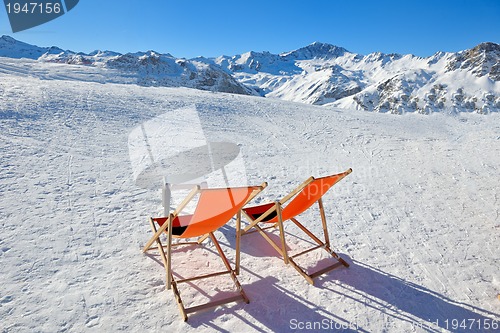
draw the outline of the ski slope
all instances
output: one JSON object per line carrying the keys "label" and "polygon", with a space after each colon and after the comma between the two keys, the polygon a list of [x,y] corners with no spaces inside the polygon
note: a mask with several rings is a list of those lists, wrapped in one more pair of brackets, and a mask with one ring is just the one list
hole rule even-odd
{"label": "ski slope", "polygon": [[[500,115],[457,114],[407,115],[401,116],[325,108],[284,101],[179,88],[141,87],[133,84],[84,82],[84,67],[75,66],[73,72],[65,73],[59,65],[44,64],[21,73],[22,60],[8,68],[3,61],[0,70],[0,331],[5,332],[139,332],[211,332],[318,331],[318,327],[335,331],[386,332],[491,332],[500,319],[499,233]],[[128,145],[130,133],[141,124],[172,111],[172,123],[187,122],[177,110],[184,108],[196,111],[207,140],[233,142],[239,146],[248,184],[270,183],[256,202],[272,201],[286,194],[310,175],[321,176],[353,168],[353,173],[337,184],[324,200],[333,248],[351,263],[351,268],[335,270],[318,279],[315,287],[310,285],[290,267],[286,267],[258,234],[243,237],[240,281],[251,303],[236,303],[191,315],[187,323],[182,322],[172,292],[165,290],[165,273],[159,256],[141,254],[141,249],[151,235],[147,217],[161,213],[160,188],[146,189],[135,186]],[[219,265],[212,247],[196,250],[191,247],[175,253],[176,273],[186,276]],[[181,290],[185,301],[196,303],[214,294],[202,294],[198,288],[225,292],[232,284],[225,276]],[[232,261],[234,245],[234,220],[216,234]],[[311,224],[319,212],[311,210],[302,218],[307,226],[320,235],[320,224]],[[302,235],[288,225],[292,250],[301,246]],[[310,260],[329,261],[314,251]],[[95,77],[110,75],[94,67]],[[225,186],[214,177],[210,186]],[[173,193],[177,202],[184,193]]]}

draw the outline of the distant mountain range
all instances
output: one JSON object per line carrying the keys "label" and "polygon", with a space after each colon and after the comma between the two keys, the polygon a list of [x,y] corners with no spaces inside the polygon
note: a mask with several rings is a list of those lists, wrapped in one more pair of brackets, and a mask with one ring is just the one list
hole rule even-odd
{"label": "distant mountain range", "polygon": [[280,54],[265,52],[248,52],[242,55],[187,59],[176,58],[169,54],[162,54],[152,51],[122,54],[109,51],[97,51],[87,54],[64,50],[57,47],[44,48],[24,43],[4,35],[0,40],[0,57],[33,59],[39,62],[52,62],[108,68],[133,78],[136,84],[148,86],[180,86],[205,90],[261,96],[313,104],[379,112],[401,113],[406,112],[430,113],[439,111],[491,113],[500,111],[500,45],[495,43],[482,43],[471,49],[455,53],[438,52],[432,56],[424,58],[411,55],[372,53],[365,56],[351,52],[341,47],[317,42],[297,50]]}

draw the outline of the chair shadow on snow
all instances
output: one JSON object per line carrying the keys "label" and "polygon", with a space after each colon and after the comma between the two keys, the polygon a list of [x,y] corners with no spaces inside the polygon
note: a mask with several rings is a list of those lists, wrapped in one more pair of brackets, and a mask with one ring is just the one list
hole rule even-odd
{"label": "chair shadow on snow", "polygon": [[[500,320],[500,315],[471,305],[455,301],[445,296],[417,284],[407,281],[366,264],[350,259],[347,255],[338,253],[349,262],[350,268],[337,270],[317,278],[316,287],[336,293],[379,311],[384,315],[407,323],[417,329],[421,329],[431,332],[439,332],[443,329],[456,332],[491,331],[483,328],[484,324]],[[257,234],[244,236],[242,243],[242,254],[258,257],[271,257],[280,258],[279,264],[286,268],[281,258],[271,246]],[[287,293],[284,289],[272,281],[269,285],[269,291],[265,290],[266,297],[280,299],[280,293]],[[303,300],[299,301],[297,296],[294,295],[280,302],[285,308],[299,306]],[[318,305],[305,301],[313,306],[303,306],[302,312],[311,318],[306,320],[316,321],[311,309],[321,309]],[[275,316],[270,322],[271,328],[289,327],[287,322],[278,324],[276,320],[283,316]],[[224,234],[233,235],[235,230],[227,224],[223,230]],[[335,316],[338,320],[339,327],[347,322],[329,312],[328,316]],[[227,246],[233,247],[233,237],[229,236]],[[273,238],[278,244],[280,236],[269,234]],[[317,315],[316,320],[321,320],[326,317],[313,312]],[[316,264],[320,266],[330,259],[324,259]],[[291,267],[286,267],[292,274],[296,274],[295,270]],[[329,287],[331,283],[335,284],[335,288]],[[347,290],[344,292],[340,291],[339,287]],[[459,327],[463,323],[468,327]],[[287,312],[287,319],[292,318]],[[267,283],[263,283],[265,289]],[[261,281],[269,280],[265,278]]]}
{"label": "chair shadow on snow", "polygon": [[[443,295],[360,262],[348,260],[350,267],[332,278],[327,275],[322,279],[318,279],[318,287],[344,296],[380,312],[385,316],[404,321],[419,329],[423,329],[430,332],[440,332],[444,329],[456,332],[482,332],[484,323],[500,320],[499,315],[468,304],[454,301]],[[346,289],[346,292],[339,291],[339,287]],[[331,283],[335,284],[335,288],[329,287]],[[463,323],[468,327],[459,327]]]}
{"label": "chair shadow on snow", "polygon": [[[217,319],[225,315],[238,318],[242,322],[240,331],[248,331],[265,332],[316,331],[323,330],[339,332],[368,332],[350,325],[350,322],[314,303],[302,297],[292,293],[278,284],[278,280],[274,277],[262,277],[243,269],[243,274],[253,274],[259,279],[250,284],[244,284],[243,287],[250,300],[250,304],[238,303],[225,307],[219,307],[212,310],[198,313],[190,318],[187,324],[195,328],[209,327],[220,332],[232,332],[216,324]],[[319,325],[314,327],[305,325]]]}

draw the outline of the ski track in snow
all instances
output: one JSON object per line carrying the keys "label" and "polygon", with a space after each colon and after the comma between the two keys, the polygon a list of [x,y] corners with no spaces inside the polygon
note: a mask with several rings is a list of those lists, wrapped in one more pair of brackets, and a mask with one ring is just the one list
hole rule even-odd
{"label": "ski track in snow", "polygon": [[[104,84],[59,79],[68,76],[46,67],[46,76],[58,79],[44,80],[22,67],[1,63],[0,68],[0,220],[2,232],[0,238],[0,328],[2,332],[115,331],[200,331],[242,332],[294,331],[291,320],[352,325],[342,331],[374,332],[471,331],[447,327],[453,319],[481,322],[500,319],[500,286],[498,245],[500,228],[499,213],[500,117],[496,114],[485,116],[472,114],[423,116],[414,114],[399,116],[329,109],[275,100],[206,92],[180,88],[148,88],[132,85]],[[134,186],[127,145],[128,135],[135,126],[166,112],[195,105],[209,139],[239,143],[250,184],[268,181],[270,185],[255,201],[262,202],[281,197],[311,175],[320,176],[353,168],[353,172],[324,197],[333,248],[350,261],[351,268],[335,270],[318,279],[316,286],[311,286],[290,267],[286,267],[257,233],[243,237],[241,282],[250,299],[250,304],[236,303],[191,315],[187,323],[182,322],[172,293],[165,290],[165,275],[159,257],[142,255],[141,248],[151,236],[147,217],[161,212],[160,190],[144,190]],[[187,249],[175,254],[179,275],[208,268],[204,258],[213,259],[213,248],[198,250]],[[217,233],[228,255],[234,246],[234,221]],[[186,303],[203,301],[204,297],[195,287],[181,290]],[[289,247],[296,249],[304,235],[288,225]],[[222,289],[231,282],[221,277],[200,286],[205,290]],[[318,211],[305,212],[302,221],[320,235],[321,224],[311,224]],[[313,253],[310,260],[329,261],[325,256]]]}

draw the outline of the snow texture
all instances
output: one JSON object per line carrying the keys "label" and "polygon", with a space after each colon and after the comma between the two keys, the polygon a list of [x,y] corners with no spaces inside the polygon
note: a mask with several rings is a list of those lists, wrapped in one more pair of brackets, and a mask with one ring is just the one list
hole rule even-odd
{"label": "snow texture", "polygon": [[[128,332],[183,331],[257,332],[318,331],[318,327],[347,332],[491,332],[500,319],[499,233],[500,114],[484,116],[470,113],[395,116],[314,106],[275,99],[202,91],[185,88],[147,87],[127,82],[117,69],[4,58],[0,60],[0,265],[0,332]],[[280,198],[311,175],[322,176],[353,168],[353,172],[323,197],[333,246],[351,265],[321,276],[313,287],[279,259],[273,249],[256,233],[243,237],[240,281],[251,303],[234,303],[190,315],[188,323],[182,321],[172,292],[165,289],[165,273],[159,256],[142,254],[141,249],[152,234],[146,217],[162,213],[160,188],[147,189],[136,186],[129,148],[130,136],[140,125],[169,113],[168,122],[190,125],[180,110],[196,110],[206,141],[237,143],[249,185],[269,181],[269,186],[254,202],[266,202]],[[199,249],[190,247],[174,252],[175,273],[183,277],[217,268],[220,262],[209,244]],[[225,275],[202,284],[183,285],[181,292],[188,306],[231,293],[231,281]],[[234,220],[215,234],[234,263],[235,227]],[[318,211],[312,210],[300,218],[314,233],[321,234]],[[290,251],[300,251],[304,235],[287,224]],[[313,251],[303,265],[328,264],[332,259]],[[224,182],[208,175],[212,186],[224,186]],[[182,191],[173,194],[176,203],[184,197]],[[426,74],[421,72],[414,80],[421,80]]]}

